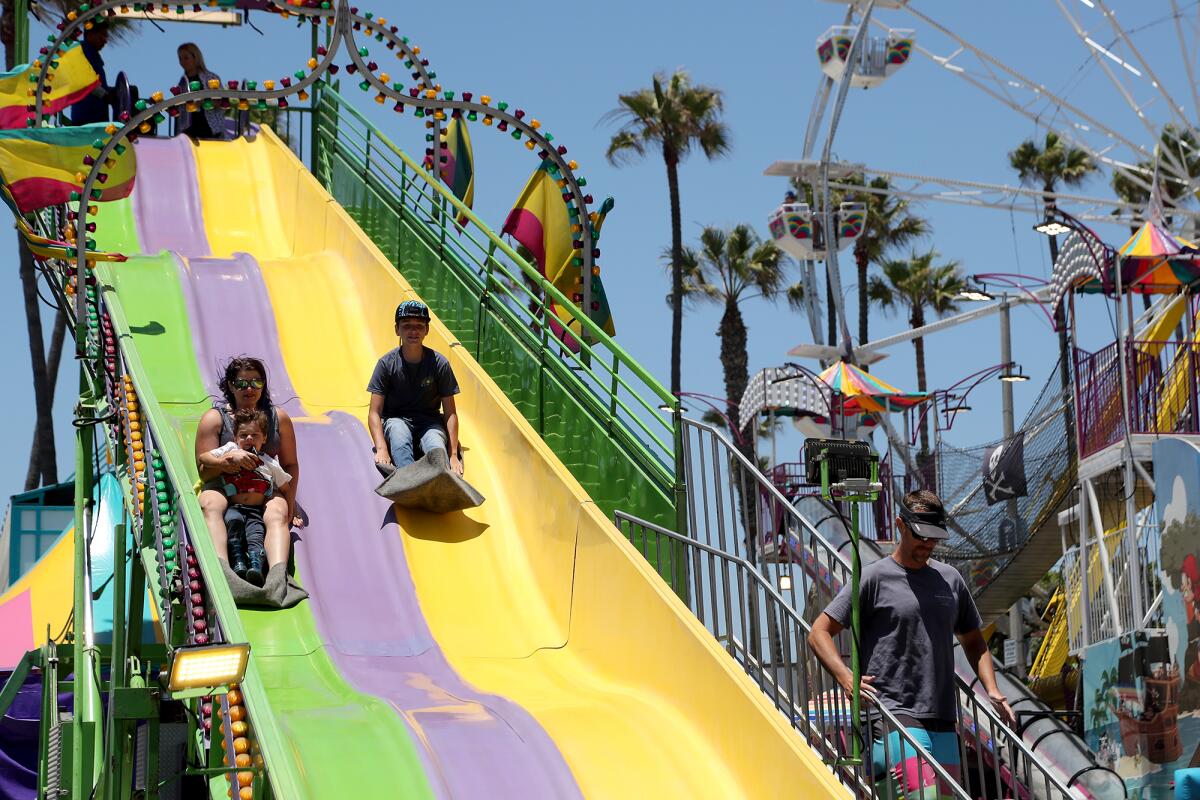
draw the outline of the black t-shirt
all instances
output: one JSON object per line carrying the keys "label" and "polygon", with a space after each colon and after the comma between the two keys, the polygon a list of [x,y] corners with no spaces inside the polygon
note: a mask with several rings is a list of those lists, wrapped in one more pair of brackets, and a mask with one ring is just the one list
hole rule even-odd
{"label": "black t-shirt", "polygon": [[384,396],[383,418],[399,417],[409,421],[441,421],[441,398],[456,395],[460,390],[448,360],[441,354],[425,347],[421,363],[411,364],[405,361],[400,348],[395,348],[379,359],[367,388],[369,393]]}

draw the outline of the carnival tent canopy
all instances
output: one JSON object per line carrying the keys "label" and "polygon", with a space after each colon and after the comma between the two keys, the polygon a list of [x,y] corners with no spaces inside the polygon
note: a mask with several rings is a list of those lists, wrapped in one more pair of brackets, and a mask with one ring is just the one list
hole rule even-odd
{"label": "carnival tent canopy", "polygon": [[842,413],[848,415],[864,412],[887,412],[905,409],[929,399],[929,394],[921,392],[911,393],[905,392],[845,361],[839,361],[820,374],[820,379],[831,387],[841,398]]}
{"label": "carnival tent canopy", "polygon": [[1200,264],[1194,258],[1198,249],[1193,243],[1175,236],[1165,229],[1158,221],[1151,219],[1146,222],[1117,251],[1123,266],[1121,276],[1124,288],[1134,292],[1147,293],[1174,293],[1195,285],[1200,279]]}

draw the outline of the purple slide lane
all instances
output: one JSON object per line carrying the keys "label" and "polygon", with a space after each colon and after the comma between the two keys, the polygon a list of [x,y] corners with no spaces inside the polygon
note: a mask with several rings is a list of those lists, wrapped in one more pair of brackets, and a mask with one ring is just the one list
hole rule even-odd
{"label": "purple slide lane", "polygon": [[144,253],[153,255],[168,249],[184,256],[205,256],[211,254],[203,223],[201,200],[199,194],[193,145],[186,136],[167,139],[143,137],[135,145],[138,163],[138,175],[132,195],[132,204]]}
{"label": "purple slide lane", "polygon": [[[202,258],[176,259],[193,336],[198,365],[209,392],[219,399],[222,395],[217,383],[221,370],[230,358],[241,355],[256,356],[265,363],[272,401],[293,417],[306,416],[283,364],[269,296],[255,260],[245,253],[236,253],[232,259]],[[139,217],[139,230],[143,220]]]}
{"label": "purple slide lane", "polygon": [[[572,774],[554,742],[526,710],[503,698],[479,692],[465,683],[447,662],[424,620],[407,565],[402,539],[387,502],[370,491],[379,478],[369,457],[371,443],[363,426],[353,417],[335,411],[329,424],[296,422],[298,457],[305,467],[299,500],[311,519],[295,546],[297,561],[317,627],[329,655],[345,679],[357,689],[389,701],[413,731],[434,789],[441,797],[570,798],[582,796]],[[198,258],[179,261],[180,280],[190,316],[194,351],[202,372],[229,356],[247,351],[264,359],[273,394],[293,416],[305,416],[283,362],[269,297],[255,260],[240,253],[235,259]],[[143,235],[146,218],[139,214],[139,235]]]}
{"label": "purple slide lane", "polygon": [[[449,665],[425,623],[410,576],[400,532],[394,520],[390,504],[369,490],[379,479],[369,455],[371,442],[360,421],[346,414],[333,411],[331,425],[301,424],[296,427],[301,463],[338,465],[315,479],[309,477],[302,491],[310,519],[300,564],[320,632],[343,676],[359,689],[387,700],[409,723],[437,766],[429,780],[451,798],[581,798],[575,779],[553,740],[524,709],[502,697],[482,693],[465,683]],[[348,503],[350,496],[363,500]]]}

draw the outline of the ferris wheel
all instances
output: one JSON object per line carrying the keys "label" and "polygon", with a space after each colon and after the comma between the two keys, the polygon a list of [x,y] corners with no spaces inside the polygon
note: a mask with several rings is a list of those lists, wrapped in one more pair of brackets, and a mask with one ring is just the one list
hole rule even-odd
{"label": "ferris wheel", "polygon": [[[916,57],[929,60],[951,81],[962,81],[979,95],[1087,153],[1094,163],[1127,187],[1127,195],[1149,195],[1157,183],[1172,227],[1187,237],[1198,230],[1195,196],[1200,184],[1200,88],[1190,54],[1200,42],[1200,3],[1175,0],[1140,5],[1121,20],[1104,0],[1055,0],[1055,7],[1076,40],[1081,66],[1063,88],[1055,88],[1009,64],[1009,54],[992,54],[908,0],[828,0],[847,6],[844,21],[823,31],[813,44],[818,78],[799,159],[773,162],[764,174],[787,177],[806,191],[790,194],[769,216],[770,233],[780,247],[800,261],[813,345],[806,354],[826,359],[845,356],[862,363],[878,357],[864,341],[852,344],[842,300],[838,258],[863,232],[868,209],[861,199],[869,193],[1027,214],[1040,221],[1047,203],[1069,212],[1077,220],[1135,225],[1145,215],[1145,200],[1043,190],[1039,187],[991,183],[964,176],[925,175],[896,166],[840,162],[832,154],[843,109],[856,90],[883,86]],[[1076,97],[1082,80],[1107,82],[1125,108],[1088,109]],[[817,265],[823,265],[838,321],[839,341],[823,340]],[[873,177],[887,178],[886,189],[869,185]]]}

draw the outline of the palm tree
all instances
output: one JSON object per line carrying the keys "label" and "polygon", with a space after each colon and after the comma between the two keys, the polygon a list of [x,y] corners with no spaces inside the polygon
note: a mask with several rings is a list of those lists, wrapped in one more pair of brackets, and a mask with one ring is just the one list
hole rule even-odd
{"label": "palm tree", "polygon": [[[869,298],[889,312],[901,306],[908,309],[910,326],[915,329],[926,325],[928,310],[938,317],[957,309],[956,298],[966,285],[956,261],[935,265],[934,261],[939,255],[931,250],[924,254],[913,252],[910,258],[886,261],[881,265],[883,277],[871,276],[868,283]],[[923,337],[913,339],[916,361],[918,391],[927,392],[927,383]],[[928,432],[923,423],[920,428],[921,456],[929,453]]]}
{"label": "palm tree", "polygon": [[[879,264],[890,251],[909,245],[915,240],[929,234],[928,221],[909,212],[909,201],[889,194],[864,192],[867,213],[863,232],[856,241],[853,251],[857,269],[858,291],[858,333],[860,346],[869,343],[869,312],[868,271],[870,264]],[[886,191],[891,187],[886,177],[876,177],[871,180],[869,188]],[[856,176],[849,182],[862,182],[862,176]]]}
{"label": "palm tree", "polygon": [[[774,300],[785,291],[786,255],[770,240],[763,241],[748,224],[740,224],[728,230],[706,226],[700,234],[700,251],[685,246],[683,253],[684,274],[682,287],[685,299],[701,302],[710,302],[722,306],[723,312],[717,331],[720,342],[720,358],[723,372],[727,416],[735,428],[736,440],[743,441],[742,430],[752,421],[741,419],[739,403],[749,381],[746,325],[740,303],[755,298]],[[788,296],[795,297],[794,289]]]}
{"label": "palm tree", "polygon": [[[1098,169],[1088,152],[1064,142],[1054,132],[1047,132],[1042,149],[1031,139],[1023,141],[1009,156],[1009,162],[1023,184],[1039,186],[1044,192],[1053,193],[1060,184],[1067,187],[1077,187]],[[1064,399],[1070,397],[1070,342],[1066,323],[1064,306],[1060,303],[1056,308],[1054,320],[1058,336],[1060,385]],[[1065,416],[1068,447],[1073,451],[1075,439],[1073,418],[1067,410]],[[1056,236],[1047,236],[1052,269],[1059,256]],[[1048,215],[1057,207],[1053,198],[1045,198],[1045,205]]]}
{"label": "palm tree", "polygon": [[[1076,187],[1085,182],[1098,168],[1087,151],[1063,142],[1055,132],[1048,132],[1041,149],[1033,139],[1025,140],[1008,156],[1010,165],[1017,173],[1022,184],[1035,186],[1048,193],[1054,193],[1059,186]],[[1055,237],[1048,237],[1052,264],[1057,260],[1057,242]],[[1045,198],[1046,211],[1052,211],[1056,206],[1054,198]]]}
{"label": "palm tree", "polygon": [[[1158,144],[1156,156],[1161,157],[1163,153],[1170,153],[1181,164],[1191,179],[1200,178],[1200,146],[1191,131],[1181,130],[1172,123],[1163,127]],[[1114,171],[1111,181],[1113,192],[1125,203],[1135,207],[1143,207],[1149,202],[1149,190],[1134,181],[1124,172]],[[1160,189],[1164,206],[1173,206],[1185,200],[1188,192],[1186,184],[1160,171]],[[1144,160],[1137,163],[1138,172],[1144,176],[1154,175],[1155,160]],[[1145,177],[1146,184],[1150,183],[1150,177]],[[1135,225],[1131,230],[1136,233]]]}
{"label": "palm tree", "polygon": [[620,128],[611,140],[607,152],[608,161],[616,166],[644,156],[650,147],[661,152],[667,171],[672,234],[671,247],[672,285],[671,392],[677,396],[680,389],[683,280],[683,251],[678,173],[679,164],[697,146],[709,160],[724,154],[730,149],[728,128],[721,119],[723,107],[722,91],[711,87],[692,84],[686,71],[678,70],[669,76],[655,74],[651,87],[619,95],[617,108],[607,113],[604,118],[620,121]]}

